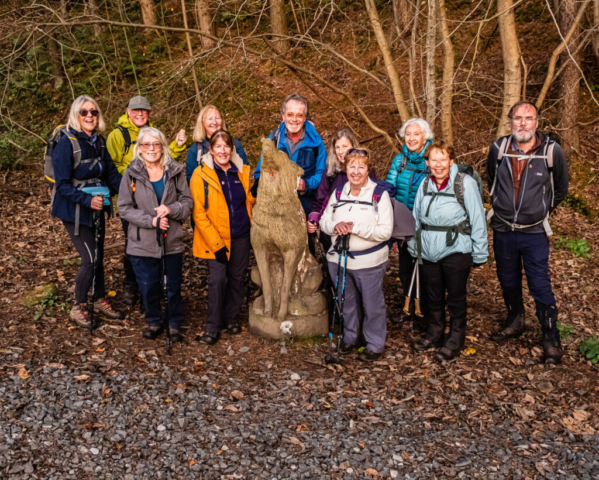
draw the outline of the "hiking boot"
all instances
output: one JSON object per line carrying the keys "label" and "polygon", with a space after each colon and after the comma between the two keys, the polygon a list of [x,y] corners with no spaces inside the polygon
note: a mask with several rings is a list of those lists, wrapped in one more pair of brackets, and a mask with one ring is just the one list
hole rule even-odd
{"label": "hiking boot", "polygon": [[390,316],[389,319],[392,324],[400,326],[400,327],[407,323],[407,326],[412,319],[412,315],[402,310],[400,310],[400,311]]}
{"label": "hiking boot", "polygon": [[436,341],[431,340],[426,338],[424,338],[412,344],[414,349],[419,352],[423,352],[432,348],[437,348],[443,346],[443,338]]}
{"label": "hiking boot", "polygon": [[71,320],[72,320],[80,326],[84,328],[91,329],[91,321],[87,310],[84,304],[77,304],[72,306],[69,316]]}
{"label": "hiking boot", "polygon": [[212,345],[216,344],[219,338],[220,334],[217,332],[205,332],[198,340],[202,342],[212,346]]}
{"label": "hiking boot", "polygon": [[365,362],[372,362],[376,360],[381,356],[382,352],[378,353],[372,351],[368,349],[366,349],[358,355],[358,360]]}
{"label": "hiking boot", "polygon": [[345,355],[349,354],[355,349],[355,345],[350,345],[342,341],[340,345],[338,350],[341,355]]}
{"label": "hiking boot", "polygon": [[94,312],[101,314],[108,318],[120,320],[124,319],[124,315],[120,312],[113,309],[111,305],[109,300],[105,298],[100,298],[102,299],[97,299],[94,303]]}
{"label": "hiking boot", "polygon": [[229,334],[234,335],[238,334],[242,332],[242,328],[236,323],[232,324],[227,326],[225,331]]}
{"label": "hiking boot", "polygon": [[136,282],[124,282],[123,287],[122,300],[125,305],[132,306],[136,303],[138,294],[138,290]]}
{"label": "hiking boot", "polygon": [[542,331],[542,344],[544,352],[544,362],[547,364],[560,364],[563,356],[563,351],[559,334],[559,330],[557,328],[557,319],[558,311],[555,305],[547,305],[537,304],[537,316],[538,316]]}
{"label": "hiking boot", "polygon": [[149,326],[143,333],[143,337],[150,340],[154,340],[162,333],[164,329],[163,326]]}
{"label": "hiking boot", "polygon": [[459,350],[452,350],[446,347],[442,347],[437,351],[435,355],[435,359],[441,362],[444,362],[449,361],[453,359],[459,355]]}
{"label": "hiking boot", "polygon": [[522,297],[522,293],[521,288],[517,290],[507,290],[503,292],[504,300],[508,311],[508,315],[505,321],[503,329],[490,335],[491,340],[497,343],[501,343],[511,338],[515,338],[519,336],[523,333],[525,325],[525,312]]}
{"label": "hiking boot", "polygon": [[183,342],[183,338],[184,338],[179,329],[172,329],[171,327],[170,332],[170,337],[171,343],[176,343]]}

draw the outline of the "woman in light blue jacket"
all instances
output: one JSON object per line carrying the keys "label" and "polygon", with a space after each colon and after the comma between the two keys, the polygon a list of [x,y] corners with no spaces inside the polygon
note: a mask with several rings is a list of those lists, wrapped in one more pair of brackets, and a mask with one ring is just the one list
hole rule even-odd
{"label": "woman in light blue jacket", "polygon": [[[430,324],[424,338],[414,344],[415,351],[424,351],[434,347],[441,347],[436,354],[438,361],[448,361],[458,355],[464,344],[466,332],[467,304],[466,287],[471,268],[482,266],[488,259],[488,244],[485,212],[476,181],[471,176],[459,172],[455,160],[455,149],[442,141],[433,143],[426,149],[425,160],[432,173],[421,184],[415,199],[413,213],[416,220],[417,235],[409,244],[410,254],[419,259],[428,301]],[[450,319],[450,333],[444,338],[445,327],[445,307],[446,303]]]}

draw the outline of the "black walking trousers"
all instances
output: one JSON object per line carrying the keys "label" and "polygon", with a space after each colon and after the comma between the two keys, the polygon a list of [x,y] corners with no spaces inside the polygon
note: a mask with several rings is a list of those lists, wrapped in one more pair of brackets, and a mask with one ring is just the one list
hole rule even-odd
{"label": "black walking trousers", "polygon": [[430,323],[425,337],[434,342],[438,340],[443,336],[446,324],[445,304],[450,317],[450,332],[443,345],[453,351],[461,349],[465,343],[467,311],[467,282],[472,264],[472,257],[470,253],[454,253],[443,258],[437,262],[431,262],[424,259],[421,267],[427,294],[428,308]]}
{"label": "black walking trousers", "polygon": [[[75,236],[75,223],[62,221],[81,259],[81,265],[76,276],[75,283],[75,304],[83,303],[87,303],[87,298],[93,282],[93,269],[95,250],[96,246],[95,243],[94,226],[90,227],[80,224],[79,229],[79,236]],[[94,299],[106,297],[103,261],[104,253],[105,221],[104,213],[101,212],[101,217],[99,233],[98,258],[96,274],[95,292]]]}

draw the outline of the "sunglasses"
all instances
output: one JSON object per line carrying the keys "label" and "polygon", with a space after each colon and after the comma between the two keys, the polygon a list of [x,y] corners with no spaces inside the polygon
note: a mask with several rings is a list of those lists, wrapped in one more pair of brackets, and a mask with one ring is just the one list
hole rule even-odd
{"label": "sunglasses", "polygon": [[89,113],[93,117],[97,117],[99,113],[99,111],[94,109],[95,110],[91,110],[83,109],[79,111],[79,115],[83,117],[87,117]]}
{"label": "sunglasses", "polygon": [[369,154],[367,150],[351,148],[346,153],[346,155],[351,155],[355,154],[369,158]]}
{"label": "sunglasses", "polygon": [[141,147],[145,150],[147,150],[151,148],[152,147],[157,150],[162,148],[162,144],[158,142],[151,142],[153,143],[147,142],[149,143],[141,143],[140,146]]}

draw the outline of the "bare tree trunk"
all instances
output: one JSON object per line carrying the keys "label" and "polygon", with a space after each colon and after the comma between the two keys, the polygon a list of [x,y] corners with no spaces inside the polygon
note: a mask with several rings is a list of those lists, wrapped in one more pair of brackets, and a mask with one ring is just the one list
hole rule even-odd
{"label": "bare tree trunk", "polygon": [[436,114],[436,67],[435,63],[436,31],[437,16],[436,13],[436,0],[428,0],[428,19],[426,41],[426,117],[427,120],[434,132],[434,122]]}
{"label": "bare tree trunk", "polygon": [[[560,102],[558,108],[558,116],[561,120],[562,136],[562,145],[566,154],[570,158],[577,157],[580,151],[579,131],[577,125],[579,108],[580,76],[579,66],[581,55],[577,50],[580,32],[580,26],[575,26],[576,18],[578,10],[576,0],[562,0],[560,7],[559,22],[561,32],[567,32],[574,26],[575,30],[567,46],[569,51],[562,52],[561,62],[567,62],[560,80]],[[570,58],[570,54],[574,57],[574,61]]]}
{"label": "bare tree trunk", "polygon": [[423,117],[422,111],[416,95],[414,81],[414,74],[416,70],[416,62],[417,54],[416,49],[420,11],[420,6],[418,3],[414,13],[414,17],[411,35],[411,43],[409,53],[409,82],[411,98],[410,99],[410,110],[416,115],[421,118]]}
{"label": "bare tree trunk", "polygon": [[140,4],[142,13],[142,17],[144,25],[152,26],[157,24],[157,19],[156,15],[155,10],[154,0],[138,0]]}
{"label": "bare tree trunk", "polygon": [[[85,13],[93,17],[97,17],[98,15],[99,8],[98,7],[98,0],[88,0],[85,7]],[[100,25],[94,25],[94,34],[97,38],[100,35],[101,29]]]}
{"label": "bare tree trunk", "polygon": [[455,55],[453,45],[450,37],[450,33],[447,22],[445,7],[445,0],[439,0],[437,5],[439,24],[439,36],[443,46],[444,54],[443,81],[441,97],[441,124],[443,139],[453,146],[452,117],[453,81],[455,63]]}
{"label": "bare tree trunk", "polygon": [[56,90],[58,90],[62,87],[64,80],[61,61],[56,40],[52,36],[48,35],[47,40],[48,54],[49,54],[52,70],[52,74],[54,78],[54,85]]}
{"label": "bare tree trunk", "polygon": [[[199,30],[204,33],[216,36],[216,32],[215,27],[212,21],[212,17],[210,10],[209,0],[196,0],[196,9],[197,13]],[[201,39],[202,48],[204,51],[212,49],[216,46],[216,42],[211,39],[202,36]]]}
{"label": "bare tree trunk", "polygon": [[599,0],[593,0],[593,29],[595,30],[592,35],[592,42],[593,52],[595,56],[597,64],[599,64],[599,4]]}
{"label": "bare tree trunk", "polygon": [[389,78],[400,117],[403,123],[411,116],[403,91],[388,43],[385,37],[375,4],[373,0],[365,0],[366,6],[373,29],[380,49],[383,55]]}
{"label": "bare tree trunk", "polygon": [[[195,68],[195,63],[193,60],[193,53],[190,36],[189,32],[186,32],[186,38],[193,76],[195,90],[196,94],[196,98],[198,102],[200,110],[202,107],[202,105],[196,69]],[[182,12],[184,23],[185,29],[188,29],[187,14],[185,0],[181,0]]]}
{"label": "bare tree trunk", "polygon": [[286,16],[285,4],[285,0],[270,0],[270,19],[272,32],[275,36],[272,41],[274,47],[277,53],[282,54],[286,53],[290,48],[290,42],[288,38],[281,38],[288,36],[288,28]]}
{"label": "bare tree trunk", "polygon": [[497,0],[497,6],[498,12],[506,12],[499,16],[498,20],[502,46],[502,51],[504,66],[504,97],[501,116],[497,134],[499,136],[507,135],[510,131],[508,116],[509,111],[514,103],[520,100],[521,96],[521,71],[520,50],[516,31],[515,20],[512,6],[514,0]]}
{"label": "bare tree trunk", "polygon": [[60,0],[60,14],[63,20],[66,21],[68,17],[67,2],[67,0]]}
{"label": "bare tree trunk", "polygon": [[414,7],[418,0],[393,0],[393,4],[394,22],[397,33],[400,37],[405,37],[411,31],[410,24],[412,23],[416,9]]}

